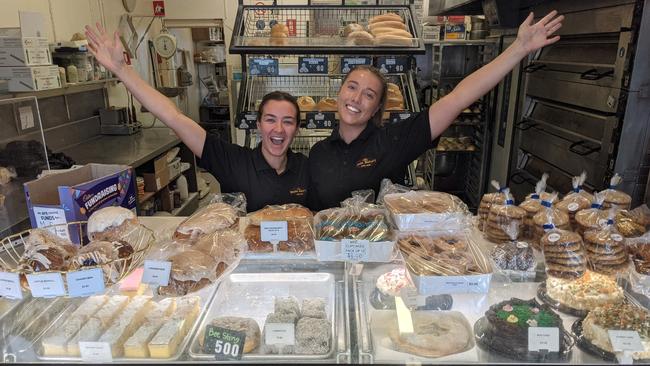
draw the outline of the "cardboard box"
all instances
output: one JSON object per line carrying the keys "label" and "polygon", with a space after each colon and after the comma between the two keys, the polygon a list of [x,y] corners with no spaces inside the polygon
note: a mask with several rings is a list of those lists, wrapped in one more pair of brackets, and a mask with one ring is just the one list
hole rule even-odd
{"label": "cardboard box", "polygon": [[52,65],[52,57],[49,48],[0,48],[0,66],[29,66]]}
{"label": "cardboard box", "polygon": [[156,192],[160,190],[164,187],[169,184],[170,177],[169,170],[166,166],[165,168],[154,173],[143,173],[142,175],[144,179],[145,183],[145,191],[150,192]]}
{"label": "cardboard box", "polygon": [[444,40],[461,40],[466,39],[466,31],[465,24],[445,24]]}
{"label": "cardboard box", "polygon": [[181,161],[180,157],[177,157],[170,163],[168,165],[170,180],[177,178],[181,173]]}
{"label": "cardboard box", "polygon": [[[24,184],[27,206],[33,228],[64,224],[79,221],[85,221],[98,209],[109,206],[121,206],[135,211],[137,196],[133,169],[128,166],[120,165],[88,164],[82,167],[65,172],[48,175]],[[76,243],[81,243],[77,229],[66,232],[65,226],[57,226],[55,231],[58,235],[69,239]]]}
{"label": "cardboard box", "polygon": [[9,80],[9,92],[39,91],[59,88],[62,86],[60,76],[58,70],[58,66],[53,65],[51,66],[36,66],[14,67],[0,67],[0,79],[5,79]]}
{"label": "cardboard box", "polygon": [[202,28],[191,28],[192,40],[195,41],[222,41],[221,33],[221,29],[217,27],[204,27]]}

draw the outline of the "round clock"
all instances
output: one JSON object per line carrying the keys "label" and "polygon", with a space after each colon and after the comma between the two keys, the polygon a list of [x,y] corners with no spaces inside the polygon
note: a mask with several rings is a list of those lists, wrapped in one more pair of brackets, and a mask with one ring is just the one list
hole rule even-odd
{"label": "round clock", "polygon": [[162,32],[155,37],[153,41],[155,50],[161,57],[166,59],[170,58],[174,56],[177,49],[177,45],[176,38],[171,34],[167,32]]}

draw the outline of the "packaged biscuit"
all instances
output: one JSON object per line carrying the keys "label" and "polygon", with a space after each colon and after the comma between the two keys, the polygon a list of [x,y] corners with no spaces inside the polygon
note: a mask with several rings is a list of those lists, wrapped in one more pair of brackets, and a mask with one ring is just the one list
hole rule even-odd
{"label": "packaged biscuit", "polygon": [[523,221],[526,214],[525,210],[514,205],[514,200],[507,187],[504,191],[504,196],[505,198],[502,204],[492,204],[485,224],[484,236],[489,240],[496,243],[513,240],[504,229],[509,227],[513,224],[517,226],[517,233],[521,232],[520,228],[523,224]]}
{"label": "packaged biscuit", "polygon": [[625,243],[625,239],[616,229],[614,222],[614,218],[616,214],[616,209],[610,209],[608,215],[606,225],[600,228],[590,230],[585,232],[584,237],[585,248],[589,259],[590,269],[601,274],[612,275],[621,274],[627,271],[629,263],[629,257]]}
{"label": "packaged biscuit", "polygon": [[495,269],[511,279],[524,281],[535,277],[535,269],[537,264],[533,250],[527,241],[521,241],[517,240],[519,233],[519,226],[514,222],[503,229],[511,239],[511,240],[495,246],[490,253],[490,258]]}
{"label": "packaged biscuit", "polygon": [[621,210],[616,213],[615,222],[616,229],[626,238],[633,238],[643,236],[648,230],[648,226],[650,223],[650,210],[647,205],[644,204],[631,211]]}
{"label": "packaged biscuit", "polygon": [[610,181],[609,187],[602,192],[604,195],[603,207],[607,209],[609,208],[616,207],[622,209],[630,209],[631,201],[631,196],[626,193],[616,189],[617,186],[623,181],[619,174],[615,174]]}
{"label": "packaged biscuit", "polygon": [[575,216],[576,224],[576,230],[580,235],[584,235],[585,231],[596,229],[605,225],[608,219],[607,212],[603,210],[604,193],[600,192],[596,192],[590,208],[578,211]]}
{"label": "packaged biscuit", "polygon": [[579,234],[574,232],[557,228],[553,223],[554,219],[551,211],[546,211],[547,217],[546,223],[544,226],[545,232],[539,241],[544,254],[547,275],[558,278],[567,279],[576,279],[582,277],[586,270],[587,258],[584,252],[582,239]]}
{"label": "packaged biscuit", "polygon": [[490,211],[491,206],[494,204],[501,204],[505,201],[505,197],[504,192],[507,188],[500,185],[500,183],[495,180],[491,180],[491,184],[496,190],[496,192],[484,194],[479,205],[478,211],[479,221],[479,229],[485,232],[487,219]]}
{"label": "packaged biscuit", "polygon": [[581,175],[572,178],[572,183],[573,189],[561,201],[556,204],[556,208],[557,208],[565,212],[569,215],[571,228],[575,230],[577,226],[575,219],[575,216],[578,211],[589,208],[594,198],[593,195],[582,189],[582,186],[586,179],[586,172],[583,171]]}
{"label": "packaged biscuit", "polygon": [[540,239],[545,233],[545,225],[552,223],[555,228],[566,230],[570,229],[568,214],[556,208],[554,208],[552,203],[557,197],[557,193],[553,193],[546,199],[542,199],[541,204],[543,209],[534,216],[533,221],[534,226],[533,231],[533,235],[531,242],[536,249],[541,250],[539,243]]}
{"label": "packaged biscuit", "polygon": [[537,182],[534,193],[528,196],[528,198],[518,206],[526,210],[526,218],[525,216],[521,236],[522,238],[529,239],[533,238],[534,224],[533,218],[543,207],[541,204],[541,194],[546,190],[546,182],[548,178],[548,174],[544,173],[541,179]]}
{"label": "packaged biscuit", "polygon": [[296,254],[300,254],[314,250],[313,215],[309,209],[297,204],[287,204],[269,206],[248,215],[248,224],[244,231],[244,234],[248,243],[249,251],[256,252],[291,252]]}

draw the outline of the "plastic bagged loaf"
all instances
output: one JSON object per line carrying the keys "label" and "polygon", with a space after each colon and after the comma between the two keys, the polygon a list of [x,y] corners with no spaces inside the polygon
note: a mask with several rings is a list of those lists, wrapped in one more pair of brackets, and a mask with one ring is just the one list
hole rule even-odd
{"label": "plastic bagged loaf", "polygon": [[533,218],[542,208],[540,195],[546,190],[546,182],[548,178],[548,174],[544,173],[541,179],[537,182],[534,193],[528,196],[528,198],[518,206],[526,211],[526,215],[524,219],[523,226],[521,233],[521,237],[525,239],[530,239],[533,237],[534,227],[534,223]]}
{"label": "plastic bagged loaf", "polygon": [[500,185],[496,180],[491,180],[491,185],[498,191],[491,193],[487,193],[482,196],[481,201],[479,205],[478,211],[479,221],[479,229],[485,232],[487,219],[490,211],[491,206],[494,204],[502,204],[505,200],[505,196],[504,192],[507,188]]}
{"label": "plastic bagged loaf", "polygon": [[604,227],[590,230],[585,232],[584,237],[585,246],[589,259],[590,269],[601,274],[614,275],[626,272],[629,264],[629,258],[625,242],[625,238],[616,230],[613,219],[616,213],[616,209],[610,209],[607,222]]}
{"label": "plastic bagged loaf", "polygon": [[621,183],[622,179],[617,172],[611,179],[608,188],[601,192],[604,194],[603,208],[608,209],[608,208],[617,207],[621,209],[630,209],[631,201],[631,196],[626,193],[616,189],[617,186]]}
{"label": "plastic bagged loaf", "polygon": [[517,226],[517,233],[521,233],[521,226],[523,226],[523,221],[526,214],[525,210],[515,205],[512,196],[507,188],[504,191],[504,200],[499,204],[492,204],[485,225],[484,235],[489,240],[496,243],[513,240],[506,231],[506,228],[510,228],[513,224]]}
{"label": "plastic bagged loaf", "polygon": [[650,232],[636,238],[630,238],[626,240],[627,247],[635,268],[636,273],[647,276],[650,276]]}
{"label": "plastic bagged loaf", "polygon": [[[309,209],[297,204],[288,204],[286,205],[279,205],[269,206],[248,215],[248,224],[244,232],[245,237],[248,243],[249,252],[292,252],[297,254],[301,254],[308,251],[313,251],[314,247],[313,215]],[[266,241],[262,240],[262,223],[271,221],[281,222],[286,221],[287,225],[287,240],[282,240],[275,244],[270,241]]]}
{"label": "plastic bagged loaf", "polygon": [[536,249],[541,250],[539,242],[545,231],[545,225],[552,224],[556,228],[564,230],[570,230],[569,215],[563,211],[553,207],[552,203],[557,196],[557,193],[555,193],[545,199],[542,199],[541,203],[543,210],[539,212],[534,216],[533,221],[534,224],[533,235],[531,242]]}
{"label": "plastic bagged loaf", "polygon": [[173,235],[173,239],[178,240],[182,240],[191,243],[197,241],[201,236],[210,234],[218,230],[234,227],[238,222],[239,213],[238,209],[231,205],[223,202],[214,202],[200,209],[179,224]]}
{"label": "plastic bagged loaf", "polygon": [[603,209],[604,194],[600,192],[596,192],[594,195],[594,199],[590,208],[578,211],[575,216],[576,224],[576,231],[583,236],[586,231],[598,228],[603,226],[607,223],[608,215]]}
{"label": "plastic bagged loaf", "polygon": [[490,252],[490,258],[493,263],[493,267],[507,277],[513,279],[519,279],[523,280],[529,278],[534,278],[535,274],[535,269],[537,264],[532,247],[527,242],[518,240],[520,227],[514,222],[504,229],[504,230],[512,240],[496,245]]}
{"label": "plastic bagged loaf", "polygon": [[594,196],[581,188],[586,179],[586,172],[583,171],[581,175],[572,178],[572,185],[573,189],[559,202],[555,205],[557,209],[559,209],[565,212],[569,215],[571,228],[574,230],[578,227],[575,218],[576,212],[589,208],[594,198]]}
{"label": "plastic bagged loaf", "polygon": [[616,229],[625,237],[628,238],[640,237],[646,233],[650,222],[650,209],[645,204],[630,211],[625,210],[621,210],[616,213],[615,222]]}
{"label": "plastic bagged loaf", "polygon": [[467,226],[469,222],[469,211],[465,203],[457,197],[448,193],[432,191],[412,191],[387,194],[383,196],[383,200],[384,204],[389,211],[392,218],[399,230],[461,230]]}
{"label": "plastic bagged loaf", "polygon": [[545,233],[540,240],[541,247],[544,255],[547,275],[558,278],[567,279],[576,279],[585,275],[587,260],[583,247],[583,242],[581,236],[574,232],[560,229],[554,226],[553,221],[552,213],[547,210],[547,223],[545,226]]}

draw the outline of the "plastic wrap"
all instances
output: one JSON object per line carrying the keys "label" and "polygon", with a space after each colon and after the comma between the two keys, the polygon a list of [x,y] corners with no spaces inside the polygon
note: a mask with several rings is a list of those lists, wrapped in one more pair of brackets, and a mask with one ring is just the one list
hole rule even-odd
{"label": "plastic wrap", "polygon": [[629,258],[625,243],[625,238],[616,230],[613,219],[615,215],[616,209],[610,209],[608,219],[606,225],[602,228],[586,231],[584,235],[584,241],[589,260],[590,268],[596,272],[608,275],[615,275],[627,272],[629,263]]}
{"label": "plastic wrap", "polygon": [[[248,249],[252,252],[291,252],[299,255],[314,250],[313,215],[309,209],[297,204],[289,204],[285,205],[269,206],[248,215],[248,224],[244,232],[245,237],[248,243]],[[275,243],[262,240],[262,223],[271,221],[280,222],[286,221],[287,225],[287,241],[282,240]]]}
{"label": "plastic wrap", "polygon": [[237,212],[238,216],[245,216],[247,212],[246,210],[247,204],[247,200],[245,194],[241,192],[236,192],[232,193],[222,193],[214,194],[210,201],[210,204],[215,203],[224,203],[228,205],[233,207]]}
{"label": "plastic wrap", "polygon": [[406,267],[419,293],[424,295],[460,293],[486,293],[489,289],[489,285],[492,269],[488,261],[475,243],[464,233],[424,232],[403,232],[398,234],[398,246],[406,261]]}
{"label": "plastic wrap", "polygon": [[603,209],[604,194],[601,192],[594,193],[594,199],[590,208],[578,211],[575,215],[576,225],[576,230],[580,235],[584,235],[585,231],[595,229],[603,226],[607,223],[608,215]]}
{"label": "plastic wrap", "polygon": [[503,192],[504,196],[504,200],[498,204],[492,204],[490,208],[489,214],[485,223],[484,236],[489,240],[495,243],[500,243],[513,240],[506,232],[506,228],[510,228],[513,224],[517,226],[517,233],[521,233],[521,229],[527,211],[519,207],[515,206],[512,196],[507,188]]}
{"label": "plastic wrap", "polygon": [[[23,238],[24,250],[17,268],[26,273],[52,271],[63,271],[68,270],[74,257],[77,253],[78,249],[73,243],[56,235],[45,229],[33,229],[28,231],[28,236]],[[7,263],[7,269],[13,269],[11,263]]]}
{"label": "plastic wrap", "polygon": [[87,224],[87,232],[89,240],[98,241],[109,241],[124,240],[125,237],[130,236],[132,232],[137,230],[140,225],[135,213],[127,208],[116,206],[102,208],[93,213],[89,218]]}
{"label": "plastic wrap", "polygon": [[399,230],[403,231],[414,230],[461,230],[468,226],[470,221],[469,211],[465,203],[457,197],[444,192],[426,191],[410,191],[402,193],[396,193],[386,194],[383,198],[384,204],[389,211],[392,218]]}
{"label": "plastic wrap", "polygon": [[546,231],[545,225],[551,224],[556,228],[564,230],[570,230],[570,220],[567,213],[552,206],[552,203],[557,196],[556,193],[548,197],[548,200],[542,198],[541,205],[544,208],[533,217],[533,235],[531,242],[536,249],[541,250],[540,240]]}
{"label": "plastic wrap", "polygon": [[627,238],[633,238],[643,236],[648,230],[648,224],[650,224],[650,210],[647,205],[644,204],[631,211],[623,210],[618,211],[614,220],[615,222],[615,226],[619,233]]}
{"label": "plastic wrap", "polygon": [[547,220],[544,225],[545,233],[541,238],[539,243],[544,254],[547,275],[558,278],[567,279],[576,279],[582,277],[586,270],[587,257],[584,251],[582,238],[577,233],[561,229],[556,227],[553,222],[555,218],[552,211],[546,210]]}
{"label": "plastic wrap", "polygon": [[586,172],[583,171],[581,175],[572,178],[572,191],[566,194],[564,198],[559,202],[555,204],[556,208],[565,212],[569,215],[571,230],[577,230],[577,224],[575,218],[576,213],[581,210],[588,209],[591,205],[595,197],[581,188],[586,179]]}
{"label": "plastic wrap", "polygon": [[174,240],[185,241],[190,244],[198,240],[201,236],[213,233],[215,231],[233,227],[238,224],[238,210],[234,207],[223,202],[214,202],[200,209],[179,224],[173,236]]}
{"label": "plastic wrap", "polygon": [[545,191],[548,174],[544,173],[541,179],[537,182],[534,193],[528,196],[526,200],[519,205],[519,207],[525,210],[526,214],[521,232],[521,237],[525,239],[529,239],[533,238],[534,228],[534,223],[533,218],[542,208],[540,195]]}
{"label": "plastic wrap", "polygon": [[518,241],[517,238],[519,235],[519,227],[516,222],[512,222],[505,230],[511,240],[495,246],[490,253],[490,258],[493,264],[493,268],[501,273],[508,278],[515,280],[527,280],[534,279],[536,274],[535,269],[537,265],[533,250],[529,243],[524,241]]}
{"label": "plastic wrap", "polygon": [[390,180],[385,178],[381,182],[380,186],[380,190],[377,196],[377,204],[384,205],[384,199],[385,195],[390,194],[401,193],[405,193],[413,190],[412,188],[401,185],[394,183]]}
{"label": "plastic wrap", "polygon": [[380,206],[366,204],[360,200],[348,200],[344,207],[328,209],[317,213],[314,219],[315,242],[318,261],[343,261],[347,260],[343,252],[342,241],[346,239],[369,241],[367,257],[363,261],[374,262],[388,262],[393,258],[394,250],[395,236],[388,223],[385,209]]}
{"label": "plastic wrap", "polygon": [[622,180],[621,176],[617,172],[611,179],[608,189],[603,190],[602,192],[604,195],[603,208],[607,209],[615,207],[622,209],[630,210],[631,200],[631,196],[626,193],[616,189]]}
{"label": "plastic wrap", "polygon": [[[641,275],[650,276],[650,232],[638,238],[630,238],[626,240],[627,247],[635,268],[636,273]],[[650,291],[650,286],[648,286],[648,291]]]}
{"label": "plastic wrap", "polygon": [[485,231],[486,227],[487,220],[489,215],[490,209],[493,204],[502,204],[506,198],[504,192],[507,188],[505,187],[501,187],[499,183],[495,180],[491,180],[491,184],[498,192],[484,194],[479,205],[478,211],[479,221],[479,230]]}

